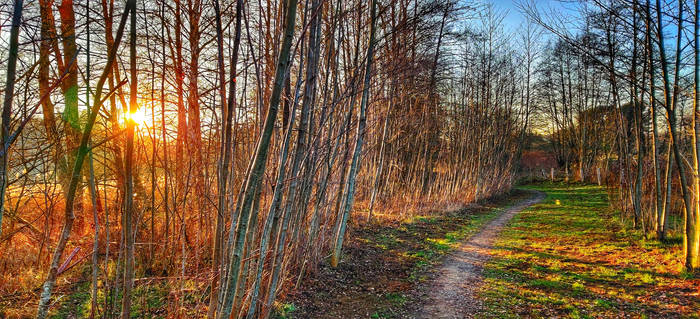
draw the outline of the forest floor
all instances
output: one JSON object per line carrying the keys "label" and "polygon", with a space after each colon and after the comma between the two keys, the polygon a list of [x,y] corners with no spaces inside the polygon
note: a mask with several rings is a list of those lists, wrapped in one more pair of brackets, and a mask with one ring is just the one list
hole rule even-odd
{"label": "forest floor", "polygon": [[[466,209],[416,218],[399,225],[360,227],[353,233],[340,266],[334,269],[322,264],[320,270],[280,303],[279,318],[518,318],[700,318],[700,278],[682,271],[682,249],[678,233],[666,242],[650,239],[621,221],[609,207],[605,191],[602,187],[573,184],[545,183],[526,186],[510,195]],[[547,193],[542,201],[518,212],[533,199],[533,192]],[[465,312],[447,312],[456,307],[467,307]]]}
{"label": "forest floor", "polygon": [[343,248],[343,257],[338,268],[331,268],[325,262],[320,265],[318,272],[305,278],[301,286],[286,296],[279,304],[278,318],[413,318],[423,305],[419,302],[430,292],[429,283],[439,276],[439,268],[446,256],[462,246],[462,242],[485,228],[486,224],[504,216],[504,212],[514,205],[533,197],[533,191],[514,190],[511,194],[487,200],[462,209],[450,211],[436,211],[424,216],[416,216],[397,224],[366,225],[358,226],[347,236],[348,242]]}

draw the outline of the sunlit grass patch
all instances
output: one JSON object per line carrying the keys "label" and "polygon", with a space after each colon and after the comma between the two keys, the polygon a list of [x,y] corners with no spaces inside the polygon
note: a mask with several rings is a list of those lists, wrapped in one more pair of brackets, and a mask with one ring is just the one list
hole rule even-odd
{"label": "sunlit grass patch", "polygon": [[561,282],[562,281],[555,280],[539,279],[535,279],[530,281],[526,284],[530,287],[537,288],[548,290],[561,290],[566,289],[568,288],[566,284]]}
{"label": "sunlit grass patch", "polygon": [[294,303],[276,303],[275,306],[276,311],[275,314],[275,318],[281,319],[292,318],[295,311],[296,311],[296,307]]}
{"label": "sunlit grass patch", "polygon": [[517,317],[534,317],[538,318],[559,317],[579,318],[594,317],[615,318],[628,315],[635,317],[697,317],[700,302],[697,291],[700,281],[683,275],[681,271],[681,253],[679,243],[670,244],[652,240],[644,240],[642,234],[625,226],[608,209],[605,190],[596,186],[557,184],[548,184],[525,186],[545,191],[548,195],[544,201],[525,210],[514,218],[497,239],[495,257],[484,266],[485,283],[480,292],[486,306],[480,317],[506,318]]}
{"label": "sunlit grass patch", "polygon": [[63,298],[60,295],[58,300],[62,301],[58,310],[51,318],[61,318],[80,317],[78,318],[88,317],[90,312],[90,282],[85,282],[75,286],[74,291]]}
{"label": "sunlit grass patch", "polygon": [[454,240],[451,241],[445,238],[439,239],[427,238],[426,241],[432,244],[432,247],[436,250],[442,252],[446,252],[453,248]]}

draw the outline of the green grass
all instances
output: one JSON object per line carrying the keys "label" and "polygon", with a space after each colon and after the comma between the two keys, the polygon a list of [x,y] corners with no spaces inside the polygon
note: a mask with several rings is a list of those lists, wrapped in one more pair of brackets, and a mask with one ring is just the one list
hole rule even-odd
{"label": "green grass", "polygon": [[697,292],[700,281],[684,274],[681,270],[682,251],[678,245],[643,239],[643,235],[619,221],[616,214],[608,208],[607,196],[603,188],[587,185],[546,183],[524,187],[546,192],[548,198],[517,215],[503,231],[496,243],[495,256],[484,267],[485,282],[479,295],[486,302],[480,318],[511,318],[520,317],[615,318],[623,316],[659,318],[672,317],[699,318],[700,301]]}
{"label": "green grass", "polygon": [[[416,247],[411,250],[400,253],[404,258],[408,258],[414,264],[409,280],[416,282],[422,282],[427,278],[426,274],[426,270],[440,262],[444,255],[457,248],[464,239],[469,237],[481,229],[483,225],[494,219],[503,212],[503,208],[492,208],[480,213],[472,214],[459,214],[423,217],[415,218],[413,222],[406,224],[403,228],[406,230],[396,229],[397,232],[408,232],[420,236],[419,231],[426,224],[441,228],[450,226],[454,228],[457,225],[456,229],[438,235],[433,237],[428,237],[421,241],[415,243]],[[378,242],[385,235],[378,235]]]}
{"label": "green grass", "polygon": [[90,282],[86,281],[76,286],[74,292],[67,295],[55,314],[49,316],[54,319],[71,318],[81,318],[88,317],[90,313]]}
{"label": "green grass", "polygon": [[277,306],[276,309],[274,316],[275,318],[280,319],[293,318],[293,314],[296,310],[296,307],[294,303],[282,303]]}
{"label": "green grass", "polygon": [[[154,281],[135,285],[132,293],[131,318],[167,318],[168,307],[175,303],[168,293],[180,287],[180,283],[154,280]],[[84,278],[88,278],[91,267],[87,266],[80,270],[83,280],[71,287],[62,298],[58,293],[57,304],[50,317],[55,319],[72,318],[84,318],[89,317],[91,309],[91,282]],[[187,289],[181,296],[182,305],[179,310],[181,314],[197,318],[203,315],[201,311],[202,307],[197,307],[203,304],[201,284],[189,281],[183,287]],[[97,315],[104,314],[105,297],[102,279],[99,283],[97,302],[98,306]],[[113,301],[112,315],[119,315],[122,297],[120,292]]]}

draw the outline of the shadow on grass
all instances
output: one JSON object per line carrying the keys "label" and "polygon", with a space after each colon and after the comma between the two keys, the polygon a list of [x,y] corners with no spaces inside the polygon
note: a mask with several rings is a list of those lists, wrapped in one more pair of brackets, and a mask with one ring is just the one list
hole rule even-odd
{"label": "shadow on grass", "polygon": [[484,270],[485,281],[480,293],[485,302],[485,308],[480,317],[490,318],[527,317],[595,317],[616,318],[625,316],[663,318],[697,318],[700,305],[698,294],[699,281],[681,272],[679,246],[669,242],[645,241],[639,234],[629,231],[610,214],[607,207],[607,196],[602,188],[584,185],[554,185],[549,183],[525,187],[547,192],[548,196],[544,201],[524,211],[514,219],[502,233],[497,243],[493,259],[486,264]]}

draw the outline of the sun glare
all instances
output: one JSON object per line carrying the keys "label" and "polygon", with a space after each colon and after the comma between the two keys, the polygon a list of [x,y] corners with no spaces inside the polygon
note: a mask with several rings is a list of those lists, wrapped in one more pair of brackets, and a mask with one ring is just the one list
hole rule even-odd
{"label": "sun glare", "polygon": [[135,125],[139,126],[146,125],[147,123],[147,117],[143,108],[139,108],[141,109],[138,109],[134,112],[130,112],[125,114],[125,120],[129,121],[133,121]]}

